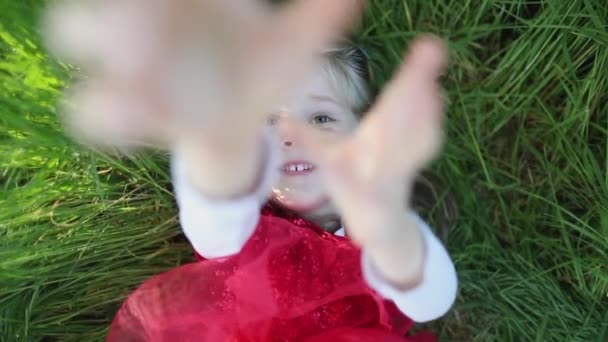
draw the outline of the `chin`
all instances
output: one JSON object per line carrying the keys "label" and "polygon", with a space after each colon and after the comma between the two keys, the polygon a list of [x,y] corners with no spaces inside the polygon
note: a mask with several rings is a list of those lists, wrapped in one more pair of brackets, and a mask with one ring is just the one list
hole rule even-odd
{"label": "chin", "polygon": [[273,203],[274,203],[286,209],[299,213],[304,214],[308,214],[322,210],[326,207],[329,201],[326,197],[322,197],[311,201],[287,201],[283,200],[273,199]]}

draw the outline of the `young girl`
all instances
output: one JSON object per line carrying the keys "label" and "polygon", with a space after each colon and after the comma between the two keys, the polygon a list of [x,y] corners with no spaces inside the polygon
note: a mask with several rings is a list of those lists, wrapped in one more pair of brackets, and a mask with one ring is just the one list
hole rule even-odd
{"label": "young girl", "polygon": [[[113,341],[246,341],[429,340],[431,336],[404,337],[414,321],[422,322],[438,318],[450,308],[457,292],[455,269],[444,247],[424,222],[408,207],[415,174],[434,156],[440,140],[442,105],[436,80],[444,65],[444,51],[436,39],[426,38],[415,42],[403,68],[368,115],[361,118],[369,103],[365,59],[358,49],[344,46],[324,53],[321,64],[310,63],[310,77],[300,77],[298,86],[266,116],[268,123],[262,130],[251,117],[240,113],[250,103],[255,114],[278,88],[260,86],[261,90],[243,91],[237,106],[228,105],[229,101],[218,101],[223,107],[209,107],[231,115],[220,115],[209,110],[201,114],[205,125],[199,135],[182,123],[165,121],[165,140],[170,140],[173,151],[173,177],[182,229],[197,253],[200,262],[186,265],[147,281],[128,298],[116,316],[107,339]],[[127,113],[146,105],[125,106],[133,101],[115,88],[90,87],[80,107],[101,116],[95,99],[111,99],[115,110]],[[174,94],[175,111],[189,112],[192,104],[187,97],[163,88],[165,92]],[[179,76],[181,90],[199,75],[186,75],[180,72],[198,69],[181,65],[171,73]],[[150,128],[155,118],[151,115],[138,123]],[[288,72],[283,61],[279,61],[276,70]],[[149,103],[169,103],[148,98]],[[123,81],[136,80],[131,73]],[[152,132],[164,129],[158,124]]]}

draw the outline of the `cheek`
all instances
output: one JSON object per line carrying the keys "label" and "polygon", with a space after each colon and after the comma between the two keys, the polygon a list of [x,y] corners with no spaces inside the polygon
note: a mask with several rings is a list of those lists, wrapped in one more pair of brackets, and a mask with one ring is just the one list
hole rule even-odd
{"label": "cheek", "polygon": [[337,124],[335,130],[338,133],[342,135],[347,135],[351,134],[356,131],[358,126],[359,126],[359,122],[358,118],[355,114],[348,112],[350,113],[345,113]]}
{"label": "cheek", "polygon": [[332,126],[324,128],[319,128],[323,134],[321,139],[330,143],[342,140],[346,137],[349,136],[355,132],[357,127],[357,122],[339,122]]}
{"label": "cheek", "polygon": [[[323,129],[322,134],[318,136],[319,141],[321,145],[330,146],[343,140],[348,134],[347,132],[343,130],[333,129]],[[320,154],[323,151],[319,151]]]}

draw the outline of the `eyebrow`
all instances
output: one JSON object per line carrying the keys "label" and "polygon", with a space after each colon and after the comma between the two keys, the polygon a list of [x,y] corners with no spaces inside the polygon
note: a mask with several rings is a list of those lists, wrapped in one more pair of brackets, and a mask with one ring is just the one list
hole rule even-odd
{"label": "eyebrow", "polygon": [[338,105],[337,101],[330,97],[321,95],[311,95],[310,98],[316,100],[320,102],[330,102],[335,104]]}

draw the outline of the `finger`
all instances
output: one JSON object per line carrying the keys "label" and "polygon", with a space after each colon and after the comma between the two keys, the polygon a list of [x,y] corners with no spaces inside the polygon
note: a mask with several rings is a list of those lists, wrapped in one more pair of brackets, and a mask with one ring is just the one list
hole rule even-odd
{"label": "finger", "polygon": [[[393,80],[389,84],[376,105],[372,109],[370,114],[362,124],[362,139],[372,146],[377,158],[375,163],[388,166],[387,173],[391,170],[396,173],[408,172],[416,172],[432,159],[438,151],[442,140],[442,133],[443,101],[437,80],[443,71],[447,60],[445,48],[439,39],[426,37],[418,40],[413,43],[404,63]],[[396,154],[390,152],[399,147],[403,148],[403,153]]]}
{"label": "finger", "polygon": [[279,12],[276,21],[273,23],[275,35],[297,43],[289,46],[287,53],[292,54],[296,52],[307,54],[311,52],[318,52],[322,49],[326,48],[346,30],[350,28],[351,24],[356,20],[361,12],[366,1],[362,0],[339,0],[335,1],[317,0],[298,0],[293,4]]}
{"label": "finger", "polygon": [[45,18],[43,26],[47,43],[52,51],[69,62],[79,64],[84,67],[93,68],[101,67],[106,71],[116,72],[125,75],[133,74],[143,69],[157,57],[163,38],[162,34],[163,16],[166,12],[162,1],[152,0],[143,2],[139,0],[95,2],[91,1],[65,2],[50,8]]}
{"label": "finger", "polygon": [[122,88],[119,83],[106,80],[79,85],[71,93],[64,105],[61,118],[69,134],[82,143],[96,147],[107,148],[133,149],[138,147],[162,145],[166,146],[170,124],[162,114],[155,111],[156,109],[151,100],[141,94]]}
{"label": "finger", "polygon": [[94,39],[99,30],[99,26],[90,2],[73,2],[69,3],[65,2],[56,4],[48,9],[43,21],[43,27],[42,31],[45,36],[45,39],[51,50],[56,54],[71,61],[82,62],[89,61],[95,53],[97,49]]}
{"label": "finger", "polygon": [[362,10],[365,0],[340,0],[336,1],[318,0],[299,0],[294,3],[270,14],[266,20],[267,24],[256,35],[254,48],[250,58],[258,63],[259,68],[254,70],[249,79],[256,81],[256,98],[272,100],[273,98],[286,96],[303,77],[313,71],[314,67],[319,63],[322,51],[331,45],[353,22]]}
{"label": "finger", "polygon": [[[408,99],[416,99],[419,94],[428,92],[430,90],[438,90],[437,81],[444,71],[447,64],[447,51],[443,42],[436,37],[428,36],[429,37],[420,38],[413,42],[405,58],[405,61],[398,71],[396,75],[386,88],[374,110],[390,113],[395,112],[403,112],[405,108],[411,108],[411,106],[404,106],[404,96]],[[418,107],[424,104],[419,101],[413,101]],[[429,112],[428,109],[422,108],[422,112]]]}

